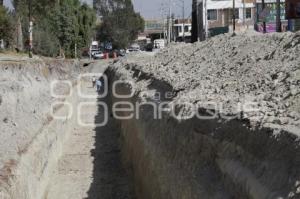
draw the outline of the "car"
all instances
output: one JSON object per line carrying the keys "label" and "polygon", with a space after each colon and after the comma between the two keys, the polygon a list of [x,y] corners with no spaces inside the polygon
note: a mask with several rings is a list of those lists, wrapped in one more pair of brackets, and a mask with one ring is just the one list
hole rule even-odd
{"label": "car", "polygon": [[126,55],[126,50],[122,49],[121,49],[117,51],[118,56],[123,57]]}
{"label": "car", "polygon": [[140,50],[140,46],[137,44],[132,44],[128,49],[129,52],[139,52]]}
{"label": "car", "polygon": [[96,59],[103,59],[104,57],[104,53],[100,51],[97,51],[99,52],[95,52],[93,55],[93,58]]}
{"label": "car", "polygon": [[154,47],[152,43],[148,43],[145,47],[145,50],[149,52],[152,52]]}

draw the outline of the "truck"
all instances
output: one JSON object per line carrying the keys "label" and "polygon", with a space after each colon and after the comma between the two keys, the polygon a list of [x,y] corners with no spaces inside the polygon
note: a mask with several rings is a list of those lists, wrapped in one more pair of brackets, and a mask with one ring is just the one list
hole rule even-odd
{"label": "truck", "polygon": [[90,56],[92,57],[97,53],[101,50],[100,49],[99,42],[97,41],[92,41],[90,48]]}
{"label": "truck", "polygon": [[161,49],[165,48],[165,40],[163,39],[157,39],[155,40],[154,41],[154,49]]}

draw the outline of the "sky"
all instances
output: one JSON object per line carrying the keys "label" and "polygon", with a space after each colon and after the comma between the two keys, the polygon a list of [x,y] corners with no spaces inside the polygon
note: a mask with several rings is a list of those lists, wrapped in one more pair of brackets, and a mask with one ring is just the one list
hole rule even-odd
{"label": "sky", "polygon": [[[165,16],[168,11],[169,5],[169,0],[132,0],[136,11],[141,13],[143,17],[147,19],[156,18],[162,18],[162,13],[166,13],[164,14]],[[172,0],[172,8],[173,12],[175,15],[175,17],[182,17],[182,9],[183,5],[182,1],[184,1],[185,13],[185,18],[190,17],[191,13],[192,4],[192,0]]]}
{"label": "sky", "polygon": [[[140,12],[142,16],[146,19],[157,19],[162,18],[163,14],[165,17],[168,12],[169,4],[169,0],[132,0],[133,3],[135,8],[136,12]],[[170,0],[173,2],[172,5],[172,11],[175,15],[176,18],[182,17],[182,9],[183,5],[182,1],[184,1],[185,7],[185,18],[190,17],[191,13],[191,8],[192,0]],[[5,5],[11,8],[11,0],[4,0]],[[92,0],[80,0],[86,2],[92,5]]]}
{"label": "sky", "polygon": [[5,5],[10,8],[12,8],[11,0],[4,0],[4,5]]}

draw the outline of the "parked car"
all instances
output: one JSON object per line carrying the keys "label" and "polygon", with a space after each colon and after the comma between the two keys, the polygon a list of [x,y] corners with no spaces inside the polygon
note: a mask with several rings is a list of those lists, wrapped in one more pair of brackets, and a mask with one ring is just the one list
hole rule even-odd
{"label": "parked car", "polygon": [[135,44],[131,45],[128,49],[129,52],[139,52],[140,50],[140,46],[138,44]]}
{"label": "parked car", "polygon": [[149,52],[152,52],[153,48],[153,44],[152,43],[148,43],[145,47],[145,50]]}
{"label": "parked car", "polygon": [[104,53],[100,51],[97,51],[99,52],[95,52],[93,55],[93,58],[96,59],[103,59],[104,57]]}
{"label": "parked car", "polygon": [[119,55],[117,56],[124,57],[126,54],[126,50],[122,49],[120,49],[121,50],[118,50],[117,54]]}

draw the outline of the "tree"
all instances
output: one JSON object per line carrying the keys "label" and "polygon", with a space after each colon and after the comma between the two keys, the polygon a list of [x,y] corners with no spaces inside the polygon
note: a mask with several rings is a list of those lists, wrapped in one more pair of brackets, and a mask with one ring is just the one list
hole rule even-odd
{"label": "tree", "polygon": [[8,10],[2,6],[0,6],[0,39],[2,39],[6,42],[7,46],[10,46],[12,42],[13,38],[14,31],[14,27],[12,17]]}
{"label": "tree", "polygon": [[94,4],[97,5],[97,12],[102,14],[102,23],[98,31],[98,37],[101,41],[105,41],[112,42],[114,48],[126,48],[130,43],[136,39],[139,32],[144,30],[144,20],[139,13],[135,13],[131,0],[110,0],[106,1],[100,0],[95,0]]}
{"label": "tree", "polygon": [[67,56],[74,56],[74,52],[75,44],[78,49],[89,45],[93,31],[94,26],[96,19],[94,11],[85,4],[81,5],[78,0],[61,0],[59,5],[58,5],[53,13],[52,12],[53,25],[56,31],[56,35],[60,43],[60,45],[64,50]]}
{"label": "tree", "polygon": [[[89,46],[90,41],[93,34],[96,19],[95,12],[85,4],[82,5],[79,0],[61,0],[57,1],[51,0],[32,0],[32,17],[34,22],[33,41],[34,52],[46,56],[56,56],[62,49],[67,57],[74,57],[75,53],[74,50],[76,45],[80,50],[80,48]],[[29,21],[28,16],[28,0],[12,0],[18,16],[22,19],[23,35],[28,42],[28,25]]]}

